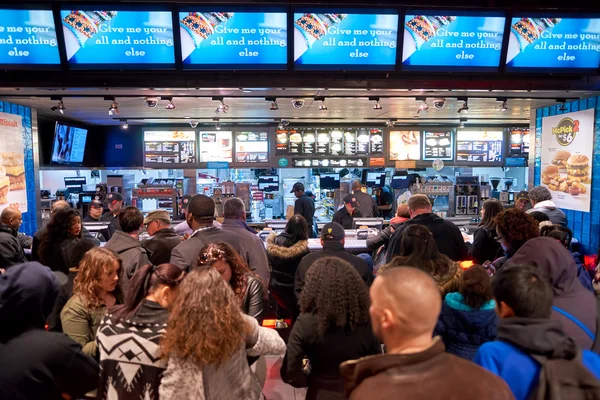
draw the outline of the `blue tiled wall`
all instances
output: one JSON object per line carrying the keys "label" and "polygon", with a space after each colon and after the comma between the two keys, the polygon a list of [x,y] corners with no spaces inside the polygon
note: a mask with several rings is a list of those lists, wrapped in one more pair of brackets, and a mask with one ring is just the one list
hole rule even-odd
{"label": "blue tiled wall", "polygon": [[589,109],[596,109],[595,118],[594,147],[591,192],[591,204],[590,213],[570,210],[563,210],[569,221],[569,226],[573,231],[574,236],[579,240],[582,252],[586,254],[596,254],[600,243],[600,97],[595,97],[566,103],[566,111],[559,111],[559,105],[538,109],[536,111],[536,151],[534,177],[534,181],[535,185],[539,185],[540,181],[541,159],[540,161],[541,151],[542,118],[548,116],[558,115],[571,112]]}
{"label": "blue tiled wall", "polygon": [[30,108],[0,101],[0,112],[22,116],[24,151],[25,155],[24,159],[27,195],[27,212],[23,214],[23,222],[20,231],[32,236],[37,229],[35,177],[33,150],[33,146],[31,112]]}

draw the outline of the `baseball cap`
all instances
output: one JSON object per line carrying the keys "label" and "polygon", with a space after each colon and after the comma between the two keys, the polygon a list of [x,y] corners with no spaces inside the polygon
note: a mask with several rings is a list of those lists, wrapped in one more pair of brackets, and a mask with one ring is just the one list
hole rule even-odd
{"label": "baseball cap", "polygon": [[187,210],[188,207],[190,202],[193,197],[194,196],[190,194],[186,194],[188,195],[183,196],[182,201],[182,208],[185,210]]}
{"label": "baseball cap", "polygon": [[349,194],[344,197],[344,203],[349,204],[354,208],[358,207],[359,205],[359,203],[357,199],[354,194]]}
{"label": "baseball cap", "polygon": [[295,183],[290,193],[293,193],[297,191],[301,191],[304,192],[305,188],[303,183],[299,182]]}
{"label": "baseball cap", "polygon": [[123,201],[123,199],[122,195],[118,192],[112,192],[108,194],[107,199],[110,203],[113,203],[119,201]]}
{"label": "baseball cap", "polygon": [[517,195],[516,199],[519,200],[524,199],[529,200],[529,193],[526,191],[520,191]]}
{"label": "baseball cap", "polygon": [[103,208],[103,203],[98,200],[94,200],[90,202],[89,206],[92,208]]}
{"label": "baseball cap", "polygon": [[321,236],[323,240],[328,240],[339,241],[345,238],[345,232],[343,226],[338,223],[333,222],[324,225],[322,231]]}
{"label": "baseball cap", "polygon": [[144,219],[143,224],[146,225],[150,223],[155,220],[159,220],[170,221],[170,217],[168,212],[165,210],[160,209],[149,212],[147,215]]}

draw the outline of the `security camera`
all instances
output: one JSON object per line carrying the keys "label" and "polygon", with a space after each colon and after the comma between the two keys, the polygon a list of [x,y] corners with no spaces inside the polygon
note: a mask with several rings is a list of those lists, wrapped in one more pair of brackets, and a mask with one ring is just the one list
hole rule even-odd
{"label": "security camera", "polygon": [[305,103],[303,99],[293,99],[292,102],[293,107],[297,109],[301,109],[304,105],[304,103]]}
{"label": "security camera", "polygon": [[286,127],[291,123],[287,120],[283,120],[283,118],[280,122],[282,126]]}
{"label": "security camera", "polygon": [[198,121],[189,121],[189,124],[191,128],[196,128],[198,125]]}
{"label": "security camera", "polygon": [[159,99],[155,97],[147,97],[146,96],[145,101],[148,107],[153,108],[155,108],[157,105],[159,101]]}
{"label": "security camera", "polygon": [[446,104],[446,100],[442,98],[435,98],[437,99],[433,99],[433,104],[436,109],[440,109],[444,108],[445,104]]}

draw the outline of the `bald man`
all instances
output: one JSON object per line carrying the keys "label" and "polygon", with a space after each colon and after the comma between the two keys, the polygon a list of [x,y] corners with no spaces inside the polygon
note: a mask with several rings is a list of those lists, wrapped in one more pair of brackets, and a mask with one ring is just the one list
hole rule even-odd
{"label": "bald man", "polygon": [[18,233],[18,227],[20,227],[22,220],[22,213],[18,210],[7,206],[0,215],[0,268],[5,269],[12,266],[27,262],[23,249],[17,237]]}
{"label": "bald man", "polygon": [[379,217],[379,211],[377,206],[375,202],[371,196],[366,193],[362,192],[362,185],[359,179],[352,182],[352,191],[354,195],[358,202],[358,208],[360,212],[360,216],[364,218],[368,218]]}
{"label": "bald man", "polygon": [[370,311],[371,321],[374,333],[386,346],[387,354],[342,363],[341,370],[346,382],[346,393],[351,400],[404,399],[488,399],[507,400],[514,398],[505,382],[494,375],[472,363],[445,352],[445,347],[439,337],[433,337],[433,333],[441,308],[442,300],[437,285],[429,275],[418,269],[407,267],[395,267],[384,272],[376,278],[370,289],[371,306]]}

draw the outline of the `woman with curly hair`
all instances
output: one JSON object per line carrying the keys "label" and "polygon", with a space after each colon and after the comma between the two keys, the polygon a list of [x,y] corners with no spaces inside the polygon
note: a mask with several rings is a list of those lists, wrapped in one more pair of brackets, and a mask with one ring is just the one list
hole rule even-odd
{"label": "woman with curly hair", "polygon": [[400,240],[400,255],[396,256],[392,261],[380,268],[379,273],[389,268],[407,266],[417,268],[427,272],[436,282],[443,297],[450,292],[457,291],[462,279],[462,270],[458,264],[445,255],[439,252],[433,236],[427,227],[418,224],[408,226],[402,233]]}
{"label": "woman with curly hair", "polygon": [[[369,311],[370,304],[368,288],[355,268],[345,261],[335,257],[326,257],[315,262],[308,271],[306,282],[300,298],[301,313],[293,327],[288,342],[288,349],[281,368],[281,376],[283,381],[295,387],[308,387],[306,399],[344,399],[344,382],[339,369],[340,362],[380,353],[382,348],[371,330]],[[303,359],[308,358],[311,370],[306,374]]]}
{"label": "woman with curly hair", "polygon": [[262,323],[264,308],[264,287],[260,278],[252,272],[246,263],[236,251],[228,244],[221,242],[209,244],[202,248],[198,260],[198,265],[214,267],[226,282],[230,284],[235,294],[237,301],[243,312],[248,315],[257,319],[260,325]]}
{"label": "woman with curly hair", "polygon": [[520,249],[523,244],[529,240],[539,236],[539,226],[537,221],[527,213],[519,209],[511,208],[499,214],[496,218],[496,239],[500,244],[504,252],[504,256],[487,265],[496,270],[500,268]]}
{"label": "woman with curly hair", "polygon": [[82,236],[82,228],[81,217],[77,211],[69,207],[57,210],[48,224],[46,233],[42,238],[38,250],[41,263],[49,267],[54,271],[60,271],[68,275],[71,262],[69,254],[72,246],[80,240]]}
{"label": "woman with curly hair", "polygon": [[79,271],[74,280],[73,296],[69,300],[61,311],[61,320],[64,333],[81,345],[84,353],[96,357],[98,356],[98,347],[96,341],[96,334],[101,321],[107,310],[111,308],[121,300],[120,288],[118,284],[121,261],[112,251],[101,248],[94,248],[87,252],[79,265]]}
{"label": "woman with curly hair", "polygon": [[285,353],[285,344],[276,331],[271,329],[260,327],[255,319],[241,313],[236,295],[215,268],[200,267],[192,270],[180,285],[178,294],[170,310],[167,329],[161,345],[162,353],[168,357],[168,366],[161,381],[159,395],[161,400],[224,400],[257,400],[263,397],[260,383],[249,367],[246,356],[257,356],[269,354],[279,355]]}

